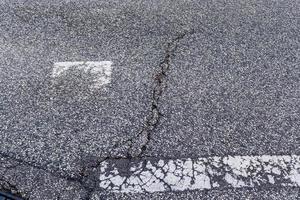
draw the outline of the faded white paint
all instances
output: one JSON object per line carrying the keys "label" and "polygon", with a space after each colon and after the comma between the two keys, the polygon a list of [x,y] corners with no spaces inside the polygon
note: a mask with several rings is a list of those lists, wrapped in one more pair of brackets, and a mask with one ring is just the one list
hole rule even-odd
{"label": "faded white paint", "polygon": [[128,167],[128,169],[121,168],[112,161],[104,161],[100,168],[99,187],[106,190],[114,192],[133,193],[175,191],[192,190],[200,190],[225,187],[239,188],[246,187],[254,187],[264,185],[272,185],[300,187],[300,156],[295,155],[277,156],[264,155],[262,156],[237,156],[215,157],[192,159],[160,160],[152,160],[129,163],[120,166]]}
{"label": "faded white paint", "polygon": [[103,61],[95,62],[89,61],[85,62],[83,61],[80,61],[76,62],[58,62],[54,63],[54,64],[52,72],[52,78],[56,78],[62,76],[62,75],[67,76],[66,71],[73,68],[76,69],[82,70],[86,73],[89,73],[95,77],[93,81],[94,83],[90,87],[93,89],[97,89],[111,82],[112,66],[112,62],[110,61]]}

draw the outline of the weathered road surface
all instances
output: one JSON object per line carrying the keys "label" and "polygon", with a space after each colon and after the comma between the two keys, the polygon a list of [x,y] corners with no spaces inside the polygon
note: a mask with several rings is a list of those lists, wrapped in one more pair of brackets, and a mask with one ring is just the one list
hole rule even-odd
{"label": "weathered road surface", "polygon": [[0,4],[0,190],[7,191],[25,199],[236,199],[299,199],[300,179],[300,21],[300,0],[274,1],[161,1],[157,0],[143,1],[125,1],[117,0],[105,1],[53,0],[30,1],[2,0]]}

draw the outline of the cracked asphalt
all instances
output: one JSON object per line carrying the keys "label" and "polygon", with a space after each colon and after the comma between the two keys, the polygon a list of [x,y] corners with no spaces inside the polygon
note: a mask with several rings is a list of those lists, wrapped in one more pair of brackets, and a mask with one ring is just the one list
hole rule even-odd
{"label": "cracked asphalt", "polygon": [[[191,1],[168,0],[132,1],[111,0],[107,1],[49,0],[2,0],[0,4],[0,190],[12,193],[24,199],[199,199],[299,199],[299,184],[290,186],[259,184],[252,188],[231,188],[226,186],[212,189],[176,191],[169,188],[167,192],[118,193],[101,188],[101,176],[111,174],[114,168],[107,167],[108,171],[101,171],[106,163],[118,163],[118,172],[129,179],[129,163],[145,163],[150,160],[161,160],[167,163],[172,159],[193,159],[220,156],[300,155],[300,64],[299,60],[300,40],[300,4],[299,0],[275,1]],[[64,75],[52,80],[54,63],[67,62],[110,61],[112,65],[110,83],[96,90],[90,88],[91,78],[81,70],[68,69]],[[297,164],[286,162],[289,167]],[[228,168],[219,168],[223,172]]]}

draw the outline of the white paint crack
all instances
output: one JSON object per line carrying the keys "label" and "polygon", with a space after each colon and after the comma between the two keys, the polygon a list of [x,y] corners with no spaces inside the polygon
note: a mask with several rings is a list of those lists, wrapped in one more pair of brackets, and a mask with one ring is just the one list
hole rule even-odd
{"label": "white paint crack", "polygon": [[141,160],[143,161],[134,160],[130,161],[125,159],[116,161],[112,161],[108,160],[103,162],[100,167],[99,184],[99,188],[106,191],[126,193],[134,193],[174,191],[195,190],[205,190],[215,188],[238,188],[249,187],[251,188],[265,186],[300,187],[300,156],[296,155],[263,155],[261,156],[236,156],[214,157],[192,159],[188,158],[186,159],[164,160]]}

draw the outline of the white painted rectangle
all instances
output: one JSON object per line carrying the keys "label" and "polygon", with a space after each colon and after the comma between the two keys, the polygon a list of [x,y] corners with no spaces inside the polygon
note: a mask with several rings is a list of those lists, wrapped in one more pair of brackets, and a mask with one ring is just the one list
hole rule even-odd
{"label": "white painted rectangle", "polygon": [[90,86],[91,88],[96,89],[97,89],[111,82],[112,66],[112,62],[110,61],[98,61],[100,62],[89,61],[83,62],[85,61],[78,61],[76,62],[58,62],[54,63],[53,69],[51,74],[52,78],[57,78],[61,76],[67,76],[67,74],[64,74],[70,69],[75,68],[79,70],[83,70],[84,72],[89,73],[95,77],[94,82],[94,84]]}

